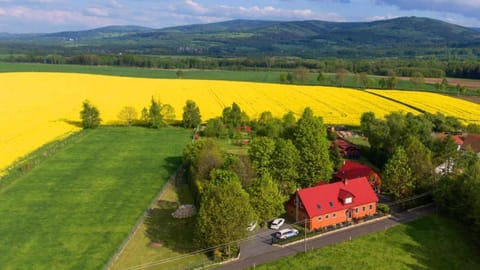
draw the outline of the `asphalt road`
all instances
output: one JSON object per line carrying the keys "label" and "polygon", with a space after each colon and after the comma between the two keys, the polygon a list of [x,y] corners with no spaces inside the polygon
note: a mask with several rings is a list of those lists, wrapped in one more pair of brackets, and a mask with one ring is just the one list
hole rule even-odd
{"label": "asphalt road", "polygon": [[290,256],[305,251],[305,248],[309,250],[345,241],[367,234],[387,229],[396,225],[409,222],[432,213],[436,210],[434,206],[430,206],[413,210],[398,214],[389,218],[380,220],[373,222],[358,225],[342,230],[328,234],[319,237],[295,244],[283,247],[271,246],[271,235],[274,231],[267,229],[261,229],[251,240],[246,242],[241,245],[241,255],[239,260],[225,264],[218,268],[227,270],[244,269],[269,262],[274,261],[286,256]]}

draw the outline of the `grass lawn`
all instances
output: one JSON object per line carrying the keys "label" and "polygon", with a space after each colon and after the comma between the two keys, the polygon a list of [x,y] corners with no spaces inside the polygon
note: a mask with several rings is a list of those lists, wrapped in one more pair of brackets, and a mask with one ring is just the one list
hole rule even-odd
{"label": "grass lawn", "polygon": [[146,208],[180,163],[183,148],[190,140],[190,131],[172,128],[156,130],[133,127],[102,127],[95,130],[87,130],[78,140],[72,141],[59,151],[39,164],[30,171],[22,175],[0,190],[0,269],[101,269],[117,249]]}
{"label": "grass lawn", "polygon": [[188,185],[184,183],[174,183],[167,186],[158,203],[151,213],[128,244],[122,254],[114,264],[111,269],[116,270],[133,268],[143,266],[150,266],[145,269],[193,269],[203,265],[207,265],[211,263],[203,253],[190,255],[189,253],[196,250],[195,245],[193,245],[194,217],[183,219],[174,219],[171,215],[180,204],[192,204],[194,200]]}
{"label": "grass lawn", "polygon": [[401,225],[379,232],[360,237],[351,241],[345,242],[289,257],[280,260],[266,265],[257,266],[256,269],[426,269],[443,269],[447,270],[454,269],[480,269],[480,248],[469,237],[464,227],[456,222],[447,218],[436,215],[432,215],[407,224]]}

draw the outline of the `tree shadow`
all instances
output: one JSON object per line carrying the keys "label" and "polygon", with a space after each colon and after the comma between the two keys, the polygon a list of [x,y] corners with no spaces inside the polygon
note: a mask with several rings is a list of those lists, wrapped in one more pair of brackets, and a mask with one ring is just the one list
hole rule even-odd
{"label": "tree shadow", "polygon": [[480,269],[480,259],[478,255],[480,248],[471,238],[471,236],[467,233],[468,229],[453,219],[437,215],[434,215],[415,221],[406,225],[406,233],[415,243],[403,243],[402,248],[417,262],[416,264],[408,263],[405,264],[406,268],[411,269],[425,270],[430,269]]}
{"label": "tree shadow", "polygon": [[82,122],[80,121],[76,121],[68,119],[64,119],[66,118],[58,120],[61,121],[65,123],[79,128],[83,128]]}
{"label": "tree shadow", "polygon": [[169,171],[169,172],[173,172],[178,169],[179,166],[182,162],[182,156],[169,156],[171,157],[166,157],[165,160],[163,167]]}
{"label": "tree shadow", "polygon": [[180,219],[175,219],[170,215],[181,205],[177,202],[159,200],[156,208],[151,209],[144,222],[146,228],[145,232],[147,237],[154,243],[162,245],[180,253],[189,252],[195,250],[195,246],[193,243],[193,235],[195,224],[195,217]]}

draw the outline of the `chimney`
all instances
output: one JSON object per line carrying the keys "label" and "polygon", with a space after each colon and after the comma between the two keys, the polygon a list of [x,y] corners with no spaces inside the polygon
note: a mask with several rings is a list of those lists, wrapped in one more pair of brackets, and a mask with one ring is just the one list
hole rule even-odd
{"label": "chimney", "polygon": [[345,186],[348,185],[348,179],[347,178],[343,178],[343,182]]}

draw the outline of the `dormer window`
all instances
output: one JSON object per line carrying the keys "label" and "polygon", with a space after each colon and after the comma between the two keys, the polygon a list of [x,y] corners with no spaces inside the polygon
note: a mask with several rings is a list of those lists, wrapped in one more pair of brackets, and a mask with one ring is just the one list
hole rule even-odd
{"label": "dormer window", "polygon": [[349,204],[353,203],[353,199],[355,196],[349,191],[342,189],[340,189],[338,197],[339,201],[343,203],[344,204]]}

